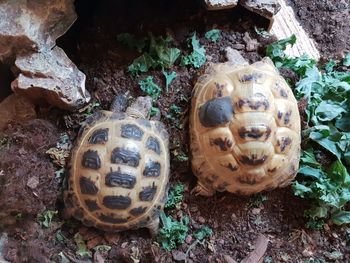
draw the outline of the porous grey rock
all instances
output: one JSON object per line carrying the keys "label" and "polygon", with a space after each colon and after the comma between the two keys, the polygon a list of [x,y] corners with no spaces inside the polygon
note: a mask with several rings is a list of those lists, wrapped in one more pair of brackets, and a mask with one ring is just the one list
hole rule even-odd
{"label": "porous grey rock", "polygon": [[2,233],[0,237],[0,262],[3,263],[11,263],[7,261],[6,261],[3,255],[3,251],[4,247],[8,240],[7,233]]}
{"label": "porous grey rock", "polygon": [[243,57],[238,50],[236,50],[230,47],[226,47],[225,50],[225,54],[226,58],[230,64],[235,65],[248,65],[248,63]]}
{"label": "porous grey rock", "polygon": [[24,95],[35,103],[39,103],[45,101],[60,108],[71,110],[82,106],[90,100],[90,94],[85,89],[85,83],[86,77],[67,56],[62,49],[57,46],[51,50],[44,50],[43,52],[31,54],[30,55],[18,57],[15,62],[16,71],[19,73],[18,77],[11,83],[11,87],[15,93]]}
{"label": "porous grey rock", "polygon": [[270,19],[279,11],[281,7],[277,0],[239,0],[239,4],[251,11],[257,13],[266,18]]}
{"label": "porous grey rock", "polygon": [[17,54],[22,55],[29,54],[54,47],[57,38],[64,34],[77,18],[74,8],[74,0],[52,0],[48,1],[36,0],[0,0],[0,60],[5,60],[9,59],[13,61]]}
{"label": "porous grey rock", "polygon": [[232,8],[236,6],[238,2],[238,0],[205,0],[205,3],[208,10],[214,10],[227,9]]}

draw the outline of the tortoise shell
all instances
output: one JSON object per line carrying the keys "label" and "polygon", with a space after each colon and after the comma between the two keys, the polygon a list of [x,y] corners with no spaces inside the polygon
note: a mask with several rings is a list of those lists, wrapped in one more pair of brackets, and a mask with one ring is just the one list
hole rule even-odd
{"label": "tortoise shell", "polygon": [[226,191],[234,193],[247,195],[288,185],[295,176],[299,166],[300,150],[300,118],[296,100],[290,88],[269,59],[266,58],[251,65],[245,65],[235,66],[228,63],[217,64],[212,67],[210,72],[202,76],[196,84],[193,92],[190,125],[192,164],[193,171],[198,178],[198,186],[206,190],[207,195],[211,195],[216,191]]}
{"label": "tortoise shell", "polygon": [[167,197],[167,192],[169,172],[168,134],[161,122],[144,119],[137,119],[130,117],[124,113],[115,113],[107,111],[100,111],[88,119],[85,125],[79,131],[78,138],[72,151],[69,165],[68,188],[64,195],[67,212],[88,226],[93,226],[102,230],[115,232],[128,229],[133,229],[141,227],[158,228],[158,222],[159,211],[162,210]]}

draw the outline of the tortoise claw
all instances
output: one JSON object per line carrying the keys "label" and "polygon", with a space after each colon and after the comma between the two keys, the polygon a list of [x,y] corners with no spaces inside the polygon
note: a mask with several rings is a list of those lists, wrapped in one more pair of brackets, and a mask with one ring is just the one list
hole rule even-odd
{"label": "tortoise claw", "polygon": [[191,194],[193,194],[197,196],[198,195],[208,196],[209,197],[214,195],[215,194],[215,190],[207,188],[198,182],[196,186],[192,189]]}

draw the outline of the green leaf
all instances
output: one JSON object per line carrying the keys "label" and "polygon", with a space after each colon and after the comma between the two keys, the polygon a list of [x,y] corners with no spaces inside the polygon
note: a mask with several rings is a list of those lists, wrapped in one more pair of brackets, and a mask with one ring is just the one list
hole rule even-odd
{"label": "green leaf", "polygon": [[299,196],[303,198],[307,196],[307,194],[311,193],[312,191],[312,189],[311,188],[299,183],[296,181],[295,181],[292,186],[293,190],[294,190],[294,194],[297,196]]}
{"label": "green leaf", "polygon": [[201,241],[207,237],[211,236],[213,233],[212,229],[207,226],[205,226],[201,228],[200,229],[193,233],[193,237],[200,241]]}
{"label": "green leaf", "polygon": [[308,166],[302,165],[299,170],[298,172],[301,174],[303,174],[305,176],[316,178],[320,178],[322,175],[322,173],[320,169],[318,168],[313,168]]}
{"label": "green leaf", "polygon": [[315,113],[318,119],[323,122],[326,121],[330,121],[341,116],[342,112],[343,113],[347,111],[342,107],[341,107],[339,103],[329,100],[325,101],[323,101],[319,104],[315,110]]}
{"label": "green leaf", "polygon": [[221,36],[221,34],[220,36],[221,30],[217,29],[213,29],[211,30],[206,32],[205,35],[206,39],[211,40],[209,41],[215,42],[219,40]]}
{"label": "green leaf", "polygon": [[338,181],[343,184],[345,185],[349,185],[350,187],[350,177],[345,166],[344,166],[340,160],[336,160],[332,165],[330,169],[329,176],[333,181]]}
{"label": "green leaf", "polygon": [[337,143],[327,137],[323,137],[325,136],[321,133],[319,132],[311,132],[309,137],[313,140],[319,144],[324,148],[333,154],[339,159],[341,158],[341,153],[337,147]]}
{"label": "green leaf", "polygon": [[49,228],[54,217],[54,216],[58,214],[58,211],[54,211],[48,210],[38,215],[38,220],[41,226],[47,228]]}
{"label": "green leaf", "polygon": [[172,209],[176,208],[177,205],[182,202],[184,189],[185,189],[184,185],[180,183],[176,183],[169,191],[168,199],[165,205],[165,208],[168,209]]}
{"label": "green leaf", "polygon": [[331,218],[334,224],[339,225],[346,224],[350,223],[350,211],[340,211],[336,213],[331,217]]}
{"label": "green leaf", "polygon": [[65,243],[67,239],[63,234],[61,229],[59,229],[56,233],[56,240],[59,241],[59,242],[64,244]]}
{"label": "green leaf", "polygon": [[171,68],[174,64],[177,59],[180,55],[180,50],[176,48],[161,48],[157,49],[157,52],[159,60],[159,64],[165,68]]}
{"label": "green leaf", "polygon": [[285,57],[284,50],[286,49],[287,45],[291,45],[293,46],[296,42],[296,36],[293,34],[291,37],[284,39],[278,41],[271,44],[267,46],[266,53],[275,63],[276,58],[278,60],[279,60]]}
{"label": "green leaf", "polygon": [[189,219],[185,216],[180,222],[172,219],[171,217],[166,216],[164,212],[162,210],[160,213],[160,217],[162,225],[162,226],[159,231],[159,233],[157,237],[157,240],[163,248],[169,251],[176,248],[177,246],[182,244],[184,241],[187,235],[189,229],[188,227]]}
{"label": "green leaf", "polygon": [[332,72],[335,66],[336,66],[336,62],[335,61],[331,59],[325,66],[325,69],[327,73]]}
{"label": "green leaf", "polygon": [[82,236],[81,236],[79,232],[77,232],[74,236],[74,240],[77,246],[77,248],[76,255],[84,258],[85,257],[91,258],[92,256],[92,252],[87,249],[86,243]]}
{"label": "green leaf", "polygon": [[156,67],[157,63],[154,60],[148,53],[144,53],[144,54],[134,60],[132,64],[128,67],[128,71],[134,76],[137,75],[142,72],[146,72],[150,69]]}
{"label": "green leaf", "polygon": [[350,53],[347,53],[345,57],[342,62],[343,65],[347,67],[349,67],[350,65]]}
{"label": "green leaf", "polygon": [[301,158],[302,164],[306,165],[310,165],[317,168],[320,168],[321,166],[317,161],[316,159],[312,148],[309,148],[309,149],[302,152],[302,154]]}
{"label": "green leaf", "polygon": [[342,116],[342,118],[336,120],[335,122],[335,126],[339,129],[343,131],[345,131],[350,132],[350,115],[349,113],[344,116]]}
{"label": "green leaf", "polygon": [[152,76],[148,76],[147,78],[140,81],[139,82],[140,89],[146,93],[147,95],[151,96],[153,100],[157,100],[158,96],[159,97],[162,90],[161,89],[155,82],[154,84],[153,78]]}
{"label": "green leaf", "polygon": [[196,33],[194,33],[190,39],[190,43],[192,47],[193,52],[189,55],[185,56],[182,57],[181,65],[192,65],[196,68],[200,68],[206,61],[206,50],[200,45],[199,41],[196,36]]}
{"label": "green leaf", "polygon": [[171,82],[177,77],[177,73],[174,71],[170,72],[172,73],[167,73],[167,72],[163,70],[162,72],[165,78],[166,84],[166,92],[168,92],[168,89]]}

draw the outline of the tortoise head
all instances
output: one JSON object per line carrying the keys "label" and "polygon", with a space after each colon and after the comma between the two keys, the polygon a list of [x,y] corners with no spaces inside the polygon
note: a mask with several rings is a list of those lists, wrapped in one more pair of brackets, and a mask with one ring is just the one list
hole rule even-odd
{"label": "tortoise head", "polygon": [[141,96],[137,98],[135,102],[132,103],[130,107],[127,108],[126,113],[129,116],[135,118],[148,118],[150,112],[152,107],[152,98],[149,96],[147,96],[143,97]]}

